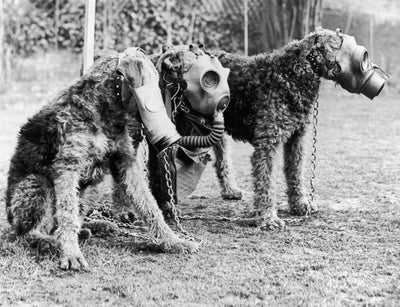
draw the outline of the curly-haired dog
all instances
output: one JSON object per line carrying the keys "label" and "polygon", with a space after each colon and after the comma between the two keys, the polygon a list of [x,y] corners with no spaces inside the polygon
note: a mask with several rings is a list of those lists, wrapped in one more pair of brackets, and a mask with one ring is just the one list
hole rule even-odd
{"label": "curly-haired dog", "polygon": [[151,194],[141,161],[137,156],[138,147],[141,139],[141,123],[133,89],[142,86],[148,77],[143,65],[145,57],[137,48],[131,48],[120,54],[114,52],[101,57],[96,61],[91,70],[60,95],[54,103],[46,106],[30,119],[20,130],[16,151],[11,161],[6,196],[6,205],[8,220],[17,234],[40,233],[54,239],[60,250],[60,266],[64,269],[73,269],[86,268],[88,265],[78,245],[78,235],[81,225],[79,202],[87,186],[100,182],[109,168],[117,187],[135,212],[142,216],[150,225],[151,232],[160,242],[164,250],[176,252],[193,251],[198,247],[193,243],[182,240],[166,224],[154,198]]}
{"label": "curly-haired dog", "polygon": [[[331,79],[339,83],[350,92],[363,93],[371,99],[380,93],[385,80],[374,72],[375,67],[369,60],[365,48],[357,45],[352,37],[343,34],[339,31],[333,31],[319,28],[301,40],[291,42],[281,49],[272,53],[248,57],[224,52],[216,52],[223,66],[229,68],[231,72],[228,81],[231,92],[231,101],[224,114],[226,131],[233,139],[251,143],[255,149],[251,159],[254,182],[254,205],[262,228],[279,228],[284,226],[284,222],[278,218],[274,194],[274,169],[278,146],[283,143],[284,155],[284,170],[288,187],[287,192],[291,214],[306,215],[314,210],[307,197],[304,176],[304,138],[310,123],[310,115],[318,95],[321,78]],[[232,190],[228,175],[232,173],[225,140],[215,147],[217,174],[225,190]]]}

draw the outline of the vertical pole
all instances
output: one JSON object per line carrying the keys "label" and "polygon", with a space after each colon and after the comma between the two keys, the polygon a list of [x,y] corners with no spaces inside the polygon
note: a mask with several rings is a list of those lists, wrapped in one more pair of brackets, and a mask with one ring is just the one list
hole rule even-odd
{"label": "vertical pole", "polygon": [[170,0],[166,0],[166,4],[167,18],[167,44],[170,45],[172,44],[172,30],[171,17],[171,13]]}
{"label": "vertical pole", "polygon": [[107,47],[106,48],[107,42],[107,24],[108,20],[107,11],[107,2],[104,2],[103,9],[103,49],[104,51]]}
{"label": "vertical pole", "polygon": [[310,14],[311,4],[311,0],[307,0],[305,9],[304,26],[302,36],[309,33],[310,29]]}
{"label": "vertical pole", "polygon": [[3,0],[0,0],[0,91],[2,91],[5,86],[5,56],[4,31],[4,23],[3,4]]}
{"label": "vertical pole", "polygon": [[55,0],[55,30],[54,28],[55,36],[55,46],[56,52],[58,49],[58,41],[59,37],[58,33],[59,29],[59,25],[60,7],[60,0]]}
{"label": "vertical pole", "polygon": [[244,53],[247,57],[248,53],[248,0],[244,0],[243,5],[244,3],[244,11],[243,9],[244,17]]}
{"label": "vertical pole", "polygon": [[195,25],[196,18],[197,8],[193,10],[192,14],[189,28],[188,41],[187,43],[190,44],[192,44],[193,40],[194,25]]}
{"label": "vertical pole", "polygon": [[374,46],[374,22],[373,18],[375,17],[371,16],[370,21],[370,51],[371,59],[373,59],[373,58],[374,50],[373,52]]}
{"label": "vertical pole", "polygon": [[95,20],[95,12],[96,0],[86,0],[85,9],[85,32],[84,39],[83,62],[83,73],[86,73],[89,67],[93,64],[94,52],[94,42]]}

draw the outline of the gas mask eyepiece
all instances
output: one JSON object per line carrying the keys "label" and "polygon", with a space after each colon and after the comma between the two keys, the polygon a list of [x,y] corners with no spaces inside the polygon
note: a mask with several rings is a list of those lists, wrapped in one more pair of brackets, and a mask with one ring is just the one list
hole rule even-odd
{"label": "gas mask eyepiece", "polygon": [[210,70],[210,71],[205,72],[201,78],[200,82],[202,87],[205,91],[209,91],[217,87],[220,81],[220,78],[218,73],[214,71]]}

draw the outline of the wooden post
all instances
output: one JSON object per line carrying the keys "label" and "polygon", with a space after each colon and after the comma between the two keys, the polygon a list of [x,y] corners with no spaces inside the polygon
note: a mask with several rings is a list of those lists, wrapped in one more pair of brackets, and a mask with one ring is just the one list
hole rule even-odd
{"label": "wooden post", "polygon": [[83,62],[83,73],[86,73],[89,67],[93,64],[94,54],[94,42],[95,20],[95,12],[96,0],[86,0],[85,9],[85,32],[84,39]]}
{"label": "wooden post", "polygon": [[243,12],[244,14],[244,53],[247,57],[248,53],[248,0],[244,0],[243,4],[244,6]]}
{"label": "wooden post", "polygon": [[172,43],[172,30],[171,17],[171,13],[170,0],[166,0],[166,4],[167,18],[167,44],[171,45]]}

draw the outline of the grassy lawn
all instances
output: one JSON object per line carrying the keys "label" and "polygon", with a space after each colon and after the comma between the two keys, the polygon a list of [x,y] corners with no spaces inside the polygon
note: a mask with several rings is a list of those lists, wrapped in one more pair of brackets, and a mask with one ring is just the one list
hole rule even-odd
{"label": "grassy lawn", "polygon": [[[59,271],[56,254],[40,254],[22,239],[15,239],[9,233],[4,211],[4,199],[0,205],[0,305],[35,306],[112,306],[145,305],[201,306],[206,305],[247,306],[261,305],[282,306],[318,306],[359,305],[398,306],[400,302],[400,214],[400,107],[398,95],[385,93],[372,102],[363,97],[349,95],[341,89],[325,85],[320,97],[316,191],[316,203],[321,210],[317,215],[305,220],[289,220],[282,175],[278,176],[280,214],[290,221],[285,231],[263,232],[255,228],[242,226],[226,222],[206,221],[183,221],[184,227],[203,241],[200,251],[192,255],[173,255],[160,253],[132,239],[116,236],[93,238],[83,243],[82,249],[91,267],[91,271],[78,273]],[[249,156],[253,150],[246,143],[232,143],[233,157],[238,183],[245,193],[243,201],[221,201],[214,168],[208,167],[198,189],[191,198],[182,202],[180,209],[185,213],[240,214],[251,208],[251,181]],[[19,107],[11,107],[6,102],[16,91],[0,96],[2,128],[0,132],[0,192],[4,193],[9,160],[14,148],[19,125],[38,109],[38,102],[48,94],[30,97]]]}

